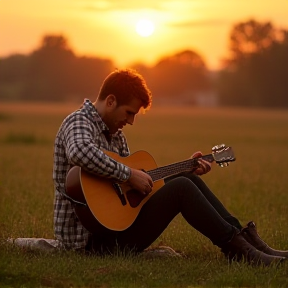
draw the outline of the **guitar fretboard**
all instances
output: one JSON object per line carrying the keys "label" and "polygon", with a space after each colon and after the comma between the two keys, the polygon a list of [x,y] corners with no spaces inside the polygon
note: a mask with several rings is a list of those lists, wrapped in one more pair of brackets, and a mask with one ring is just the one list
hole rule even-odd
{"label": "guitar fretboard", "polygon": [[[166,178],[166,177],[174,175],[179,173],[184,172],[192,171],[193,169],[198,167],[198,165],[197,160],[200,158],[194,158],[190,159],[175,163],[147,171],[146,171],[151,177],[153,181],[154,182],[158,180]],[[207,155],[201,157],[201,158],[207,161],[212,162],[214,161],[214,158],[212,154]]]}

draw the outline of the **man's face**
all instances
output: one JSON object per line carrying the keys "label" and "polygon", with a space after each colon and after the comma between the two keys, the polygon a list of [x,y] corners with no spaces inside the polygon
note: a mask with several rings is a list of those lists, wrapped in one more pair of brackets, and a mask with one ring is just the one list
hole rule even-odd
{"label": "man's face", "polygon": [[133,125],[135,118],[136,114],[138,113],[142,106],[142,103],[140,99],[134,98],[128,104],[120,105],[122,106],[117,106],[117,102],[115,98],[109,105],[111,105],[107,107],[107,112],[103,120],[105,120],[104,121],[108,127],[111,134],[117,133],[116,132],[120,129],[121,129],[127,124]]}

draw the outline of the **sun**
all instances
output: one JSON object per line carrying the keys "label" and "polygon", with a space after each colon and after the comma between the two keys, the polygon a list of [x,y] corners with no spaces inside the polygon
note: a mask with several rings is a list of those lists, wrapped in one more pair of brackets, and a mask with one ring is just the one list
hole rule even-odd
{"label": "sun", "polygon": [[154,24],[151,20],[145,19],[140,19],[136,24],[136,28],[135,26],[136,31],[140,36],[145,37],[151,36],[154,32],[155,28]]}

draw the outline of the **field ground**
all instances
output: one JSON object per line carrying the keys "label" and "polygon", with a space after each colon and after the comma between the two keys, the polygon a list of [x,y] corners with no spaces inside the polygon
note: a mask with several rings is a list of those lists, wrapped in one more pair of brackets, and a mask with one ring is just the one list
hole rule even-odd
{"label": "field ground", "polygon": [[[54,137],[61,122],[68,113],[78,108],[79,104],[48,104],[0,103],[0,274],[0,287],[177,287],[288,287],[288,262],[277,268],[251,267],[242,263],[233,263],[229,265],[217,247],[185,223],[180,215],[173,220],[163,235],[156,241],[155,246],[161,243],[185,254],[187,258],[148,259],[141,257],[123,256],[98,258],[80,255],[72,252],[51,254],[40,254],[13,248],[5,242],[7,238],[36,237],[53,238],[53,189],[52,174]],[[168,164],[185,159],[194,152],[200,150],[205,154],[210,152],[213,145],[223,143],[233,147],[237,160],[225,169],[214,165],[211,173],[202,177],[230,211],[244,224],[252,219],[257,223],[261,236],[273,247],[288,250],[288,177],[288,110],[265,110],[225,108],[167,107],[154,107],[144,115],[138,115],[133,127],[124,128],[132,152],[139,150],[146,150],[152,154],[159,166]]]}

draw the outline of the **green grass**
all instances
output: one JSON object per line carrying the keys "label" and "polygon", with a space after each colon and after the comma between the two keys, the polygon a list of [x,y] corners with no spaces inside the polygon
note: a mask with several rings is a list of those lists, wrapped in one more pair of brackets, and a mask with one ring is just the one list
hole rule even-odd
{"label": "green grass", "polygon": [[[53,154],[53,141],[58,128],[65,115],[80,105],[65,106],[16,104],[10,105],[0,103],[0,110],[0,206],[0,287],[182,287],[288,287],[288,264],[284,263],[278,268],[251,267],[242,263],[228,264],[217,248],[210,241],[188,226],[181,216],[176,217],[154,245],[162,244],[170,246],[186,255],[186,258],[162,258],[148,259],[142,256],[122,255],[111,257],[90,257],[71,252],[48,254],[32,252],[11,246],[7,242],[7,238],[30,237],[53,238],[53,187],[52,176]],[[178,109],[154,108],[145,115],[138,115],[134,127],[127,127],[126,133],[132,152],[142,149],[149,151],[154,157],[159,166],[182,160],[190,156],[193,152],[200,150],[204,153],[210,153],[212,145],[224,143],[233,147],[237,160],[226,168],[214,166],[211,172],[203,177],[208,184],[229,210],[238,217],[243,224],[251,220],[257,222],[260,235],[273,247],[288,250],[288,195],[287,191],[288,185],[287,175],[288,167],[288,111],[225,109],[204,109],[188,108]]]}

